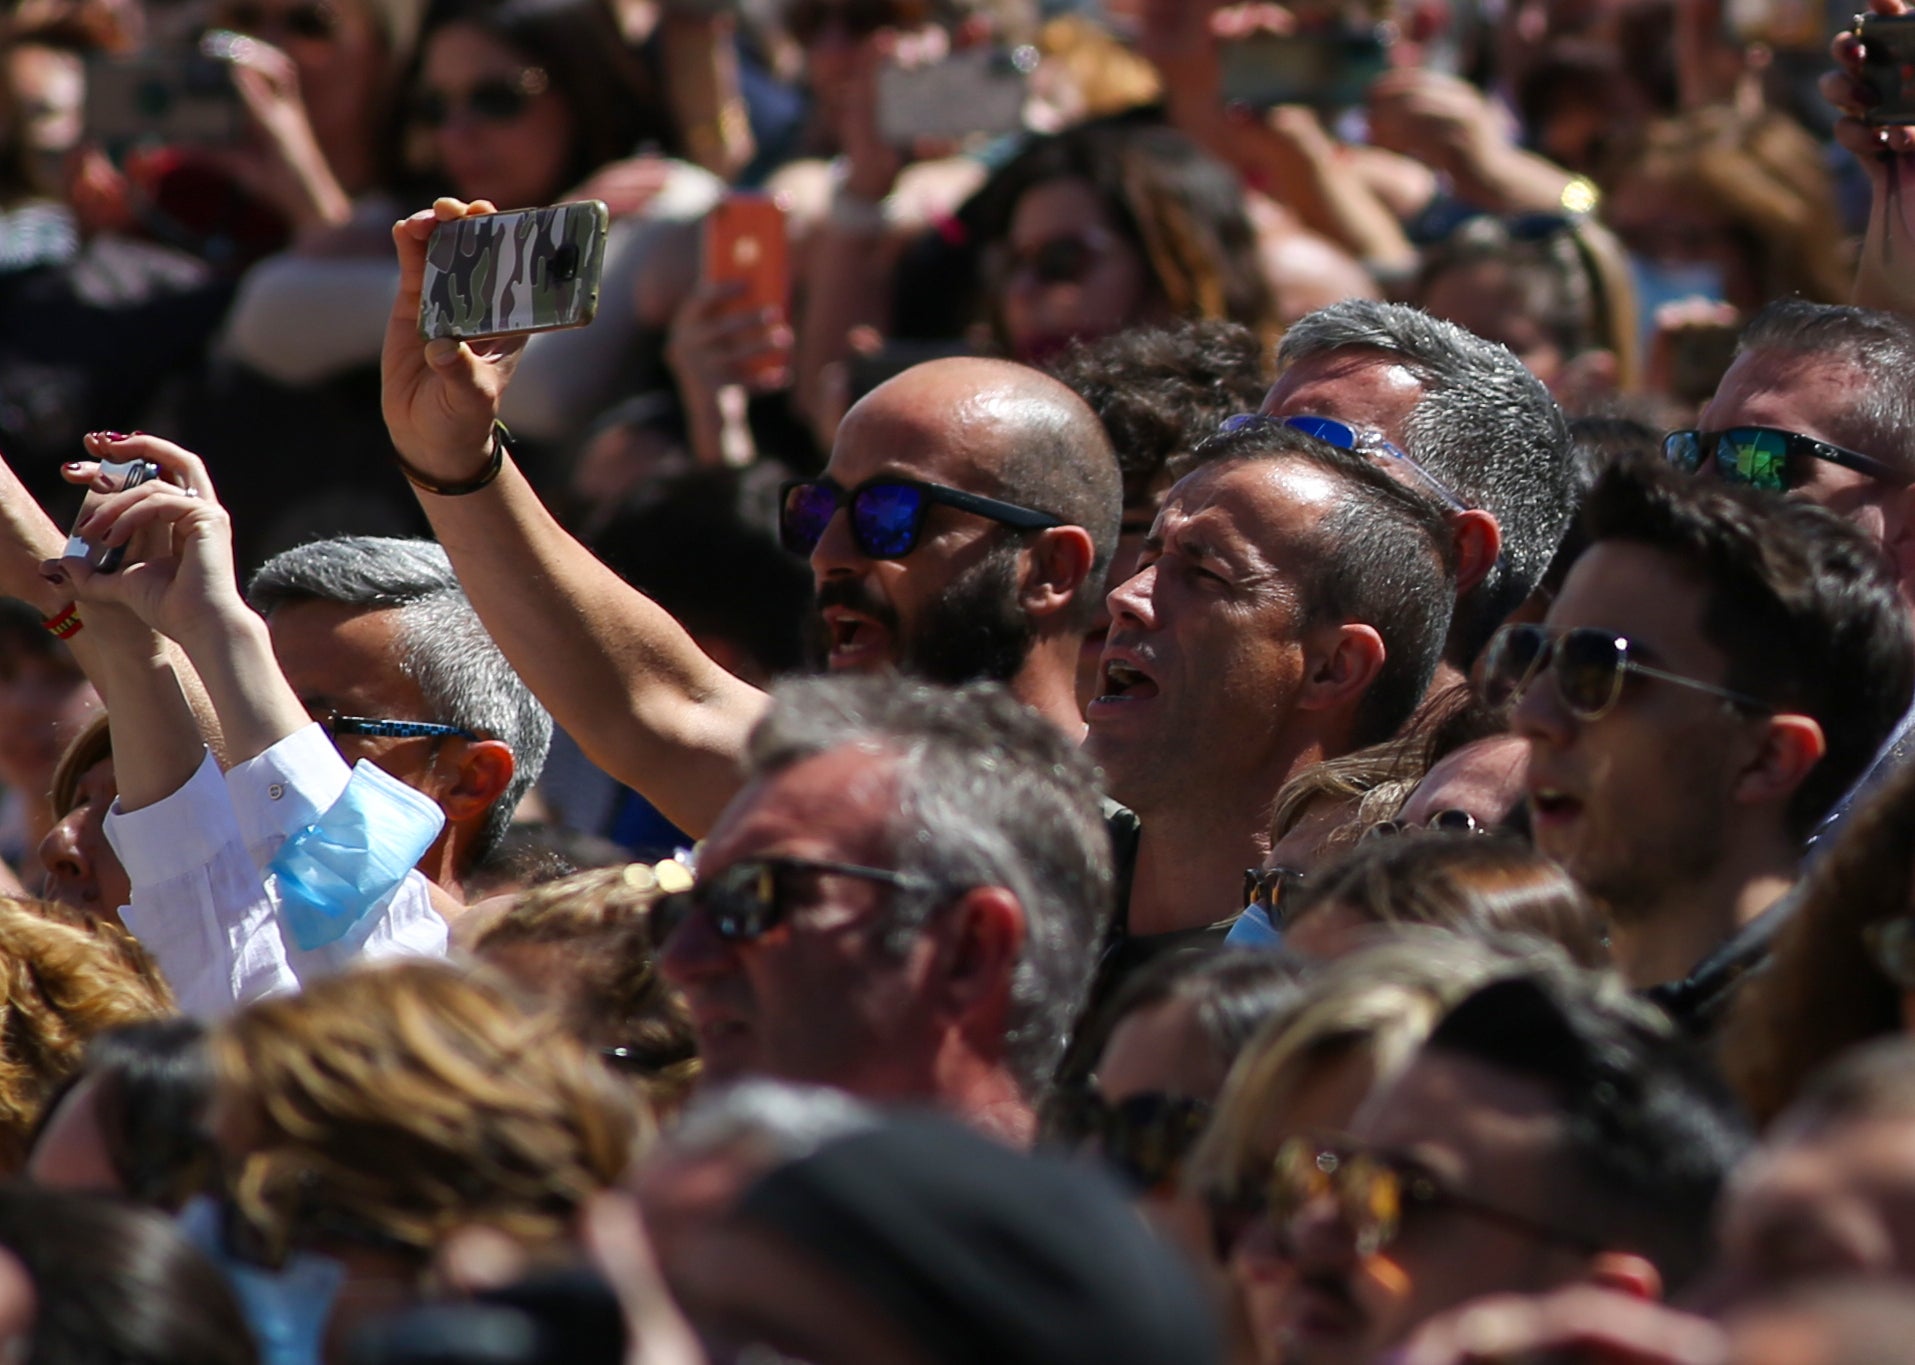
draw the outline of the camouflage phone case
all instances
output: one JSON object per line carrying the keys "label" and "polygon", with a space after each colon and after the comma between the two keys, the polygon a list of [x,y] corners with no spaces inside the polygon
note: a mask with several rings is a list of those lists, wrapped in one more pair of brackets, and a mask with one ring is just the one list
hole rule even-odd
{"label": "camouflage phone case", "polygon": [[608,213],[602,201],[587,201],[543,208],[471,217],[440,225],[429,239],[418,326],[423,336],[468,339],[581,326],[591,321],[596,311]]}

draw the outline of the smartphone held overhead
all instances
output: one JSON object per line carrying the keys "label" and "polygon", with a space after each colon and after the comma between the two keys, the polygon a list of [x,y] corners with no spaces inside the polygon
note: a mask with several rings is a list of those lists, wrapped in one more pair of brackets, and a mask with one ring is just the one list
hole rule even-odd
{"label": "smartphone held overhead", "polygon": [[227,43],[235,35],[210,34],[198,47],[94,59],[87,62],[84,119],[88,138],[116,157],[138,147],[185,146],[232,146],[245,136],[244,113],[233,83]]}
{"label": "smartphone held overhead", "polygon": [[[76,518],[75,527],[98,506],[104,493],[124,491],[157,479],[162,475],[159,466],[151,461],[130,460],[126,461],[104,461],[99,465],[98,478],[107,487],[90,489]],[[103,547],[74,534],[69,539],[63,552],[63,558],[80,558],[98,572],[111,573],[120,567],[126,552],[126,546]]]}
{"label": "smartphone held overhead", "polygon": [[1345,109],[1361,104],[1371,83],[1388,69],[1389,30],[1386,25],[1334,23],[1294,33],[1252,33],[1219,46],[1221,92],[1225,102],[1261,109],[1301,104],[1324,112]]}
{"label": "smartphone held overhead", "polygon": [[[735,295],[726,306],[726,312],[740,314],[770,312],[783,319],[789,308],[790,272],[785,214],[773,198],[765,194],[733,193],[720,200],[706,217],[703,236],[704,276],[709,283],[734,286]],[[777,354],[767,354],[758,364],[765,371],[775,370],[783,361]]]}
{"label": "smartphone held overhead", "polygon": [[1863,46],[1862,78],[1873,96],[1863,116],[1866,122],[1876,125],[1915,125],[1915,14],[1897,16],[1861,15],[1855,30]]}
{"label": "smartphone held overhead", "polygon": [[584,326],[595,317],[609,215],[605,203],[595,200],[501,213],[476,215],[439,224],[429,240],[419,315],[420,333],[428,340],[441,337],[469,340]]}
{"label": "smartphone held overhead", "polygon": [[917,66],[887,65],[879,70],[876,93],[876,119],[880,136],[891,146],[907,148],[926,140],[959,142],[972,137],[999,137],[1022,129],[1031,76],[1040,61],[1036,48],[1028,46],[1012,48],[985,46],[958,50],[935,62]]}

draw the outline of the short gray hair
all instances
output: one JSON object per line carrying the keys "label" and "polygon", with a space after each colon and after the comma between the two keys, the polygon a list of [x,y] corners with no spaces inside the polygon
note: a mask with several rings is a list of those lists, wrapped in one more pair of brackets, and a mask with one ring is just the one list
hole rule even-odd
{"label": "short gray hair", "polygon": [[370,610],[396,609],[400,656],[395,665],[416,681],[434,718],[505,742],[514,756],[514,776],[489,813],[472,857],[483,857],[503,835],[521,798],[537,779],[552,741],[552,720],[491,639],[463,591],[443,548],[430,540],[367,536],[346,536],[311,542],[274,556],[255,573],[248,586],[249,601],[263,616],[288,603],[317,600]]}
{"label": "short gray hair", "polygon": [[1409,454],[1469,504],[1494,514],[1503,530],[1503,558],[1458,607],[1451,636],[1465,661],[1478,654],[1496,628],[1538,584],[1562,540],[1574,510],[1569,430],[1565,418],[1546,389],[1507,348],[1406,305],[1351,298],[1304,316],[1286,334],[1277,353],[1281,368],[1313,356],[1349,349],[1370,349],[1388,354],[1420,380],[1424,392],[1407,419],[1402,438]]}
{"label": "short gray hair", "polygon": [[1763,351],[1828,360],[1857,371],[1863,380],[1860,394],[1845,406],[1846,443],[1905,472],[1915,474],[1915,391],[1909,380],[1915,373],[1915,325],[1897,314],[1854,306],[1820,304],[1797,296],[1769,302],[1747,325],[1738,341],[1737,357]]}
{"label": "short gray hair", "polygon": [[897,807],[885,834],[893,869],[926,880],[932,890],[895,900],[890,945],[900,950],[939,909],[964,891],[983,886],[1009,889],[1021,906],[1026,920],[1024,949],[1011,979],[1005,1061],[1029,1099],[1043,1095],[1085,998],[1098,946],[1114,906],[1112,849],[1090,764],[1063,734],[996,684],[972,684],[956,689],[876,677],[796,679],[774,688],[771,708],[749,738],[747,765],[752,778],[770,775],[824,753],[856,745],[890,760]]}

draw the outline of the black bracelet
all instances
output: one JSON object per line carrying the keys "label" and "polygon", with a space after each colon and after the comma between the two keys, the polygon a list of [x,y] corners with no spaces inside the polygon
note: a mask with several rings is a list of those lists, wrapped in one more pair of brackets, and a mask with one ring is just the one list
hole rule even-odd
{"label": "black bracelet", "polygon": [[481,490],[493,483],[502,470],[505,456],[512,448],[512,435],[503,422],[495,419],[491,433],[493,452],[488,466],[477,475],[469,479],[451,482],[441,481],[420,471],[395,451],[394,458],[405,478],[416,488],[441,497],[465,496]]}

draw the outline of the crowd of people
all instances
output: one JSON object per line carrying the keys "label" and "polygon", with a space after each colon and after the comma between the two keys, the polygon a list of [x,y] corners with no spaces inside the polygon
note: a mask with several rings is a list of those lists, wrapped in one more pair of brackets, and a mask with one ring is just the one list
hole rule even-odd
{"label": "crowd of people", "polygon": [[[1858,17],[1797,0],[9,0],[0,32],[0,1355],[35,1365],[399,1365],[403,1362],[893,1365],[1442,1365],[1548,1359],[1636,1365],[1878,1365],[1915,1347],[1915,355],[1914,8],[1880,0]],[[434,232],[578,199],[601,201],[607,222],[589,325],[429,340],[420,322]],[[779,233],[743,282],[720,259],[741,213]]]}

